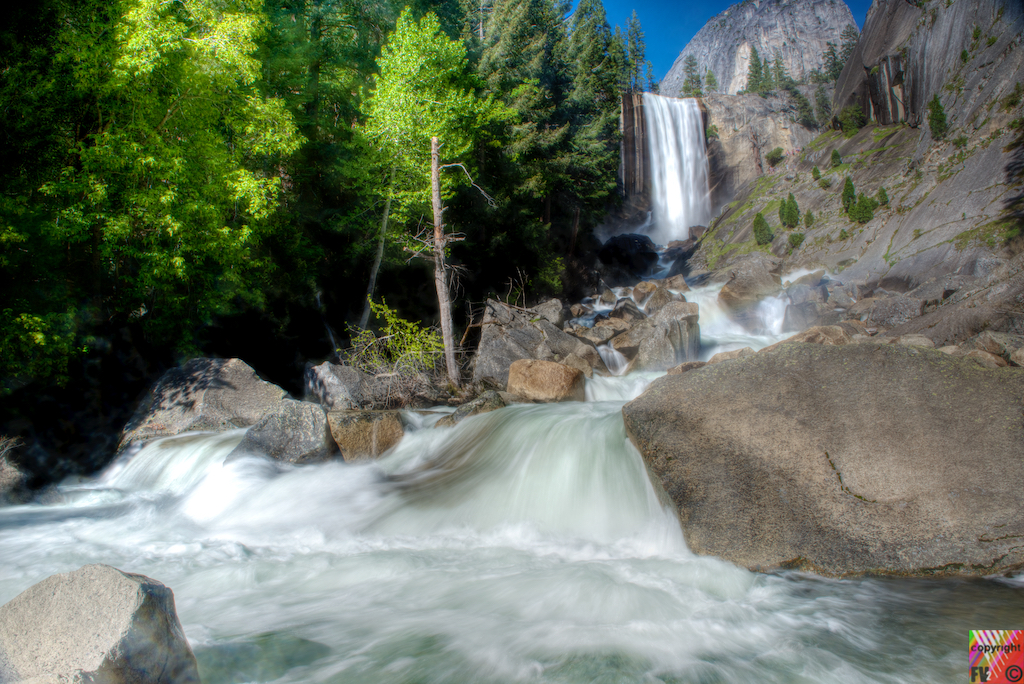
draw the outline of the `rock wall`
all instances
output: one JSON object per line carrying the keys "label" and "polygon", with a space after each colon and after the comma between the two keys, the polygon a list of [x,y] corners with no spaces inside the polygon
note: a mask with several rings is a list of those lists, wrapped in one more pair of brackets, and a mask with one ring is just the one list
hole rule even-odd
{"label": "rock wall", "polygon": [[677,97],[681,94],[684,80],[683,63],[687,56],[694,55],[701,68],[701,77],[709,69],[715,74],[721,93],[735,94],[746,88],[751,48],[756,47],[762,58],[772,58],[778,49],[790,76],[801,81],[812,69],[821,69],[827,41],[840,45],[840,34],[847,24],[857,25],[848,6],[841,0],[747,0],[731,7],[711,19],[685,47],[660,85],[660,94]]}

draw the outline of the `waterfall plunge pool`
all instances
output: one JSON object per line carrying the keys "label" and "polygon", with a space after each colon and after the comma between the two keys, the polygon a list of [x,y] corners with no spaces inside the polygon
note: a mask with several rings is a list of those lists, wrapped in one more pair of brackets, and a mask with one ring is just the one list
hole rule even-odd
{"label": "waterfall plunge pool", "polygon": [[589,381],[586,403],[511,406],[437,431],[421,421],[385,459],[373,464],[282,465],[256,456],[223,462],[243,433],[191,434],[151,443],[94,480],[60,487],[59,501],[0,508],[0,604],[52,574],[99,562],[156,578],[174,589],[180,620],[197,655],[204,684],[257,681],[432,684],[537,682],[798,683],[955,682],[965,677],[967,629],[1019,627],[1024,585],[1010,580],[827,579],[799,573],[757,574],[687,550],[674,514],[662,505],[623,429],[620,408],[655,376],[635,375]]}

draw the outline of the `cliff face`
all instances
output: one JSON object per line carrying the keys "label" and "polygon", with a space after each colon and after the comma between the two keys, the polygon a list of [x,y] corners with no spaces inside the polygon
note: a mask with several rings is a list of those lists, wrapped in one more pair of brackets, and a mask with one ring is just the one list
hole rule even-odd
{"label": "cliff face", "polygon": [[702,79],[708,68],[714,73],[721,93],[734,94],[746,88],[751,48],[756,47],[762,59],[774,57],[775,51],[779,51],[790,76],[797,80],[803,79],[811,70],[822,68],[826,42],[841,43],[840,34],[847,24],[857,25],[848,7],[842,0],[744,0],[711,19],[685,47],[660,85],[660,93],[667,96],[680,96],[684,82],[683,63],[687,56],[694,55],[700,67]]}
{"label": "cliff face", "polygon": [[[926,2],[920,8],[903,0],[875,0],[857,47],[838,81],[832,111],[857,103],[873,117],[869,124],[849,138],[839,131],[826,131],[805,145],[799,156],[786,162],[786,170],[743,183],[712,225],[697,256],[708,269],[723,269],[737,255],[764,248],[787,260],[783,270],[827,268],[847,282],[874,284],[904,292],[930,279],[953,275],[981,278],[1023,248],[1019,224],[1005,213],[1007,202],[1024,191],[1019,182],[1007,173],[1013,164],[1024,164],[1024,147],[1017,147],[1024,115],[1024,7],[1018,2],[975,0],[971,2]],[[877,196],[882,187],[890,200],[863,223],[855,222],[842,208],[840,197],[847,176],[859,195]],[[799,249],[790,249],[788,232],[778,225],[777,206],[792,192],[802,212],[813,211],[813,225],[796,229],[807,235]],[[751,225],[756,212],[763,212],[777,236],[771,245],[758,247],[751,236]],[[949,127],[944,136],[932,136],[928,105],[937,95]],[[832,168],[832,150],[839,152],[842,164]],[[816,181],[811,172],[816,165],[823,179]],[[740,116],[742,108],[722,116]]]}

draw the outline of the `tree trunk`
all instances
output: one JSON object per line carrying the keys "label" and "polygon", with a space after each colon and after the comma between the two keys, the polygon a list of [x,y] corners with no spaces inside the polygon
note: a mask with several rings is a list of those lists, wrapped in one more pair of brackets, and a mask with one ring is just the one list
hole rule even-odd
{"label": "tree trunk", "polygon": [[385,205],[380,228],[380,232],[377,249],[371,271],[364,309],[359,324],[359,328],[366,330],[370,313],[370,301],[373,296],[378,273],[382,259],[385,243],[385,239],[388,222],[396,171],[396,167],[392,166]]}
{"label": "tree trunk", "polygon": [[442,218],[442,209],[439,178],[439,144],[437,136],[431,139],[431,167],[432,205],[434,224],[434,240],[435,284],[439,308],[446,367],[450,383],[456,388],[460,387],[459,371],[455,359],[451,304],[447,278],[447,271],[444,252],[445,242]]}

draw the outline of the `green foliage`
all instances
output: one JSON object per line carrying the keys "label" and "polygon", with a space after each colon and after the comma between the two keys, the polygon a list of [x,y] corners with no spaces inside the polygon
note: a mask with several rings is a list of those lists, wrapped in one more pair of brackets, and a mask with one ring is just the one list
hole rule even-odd
{"label": "green foliage", "polygon": [[383,368],[393,372],[410,371],[414,372],[433,369],[439,362],[443,353],[443,345],[440,333],[430,328],[424,328],[417,322],[403,319],[383,301],[379,304],[369,300],[370,308],[380,323],[380,336],[375,335],[372,331],[349,328],[352,348],[345,351],[344,355],[348,363],[367,372],[380,372]]}
{"label": "green foliage", "polygon": [[791,229],[799,225],[800,219],[800,211],[796,200],[793,194],[789,193],[787,199],[782,202],[779,209],[779,213],[780,223],[784,226]]}
{"label": "green foliage", "polygon": [[784,152],[781,147],[777,147],[766,153],[765,159],[770,166],[774,167],[784,158]]}
{"label": "green foliage", "polygon": [[1003,98],[1002,104],[1005,111],[1010,112],[1020,104],[1024,95],[1024,89],[1019,81],[1017,82],[1013,90]]}
{"label": "green foliage", "polygon": [[851,219],[859,223],[863,224],[873,219],[874,215],[874,211],[878,206],[878,202],[873,198],[866,194],[861,194],[857,199],[856,203],[851,205],[849,209],[849,215]]}
{"label": "green foliage", "polygon": [[765,219],[762,213],[758,212],[755,217],[753,224],[753,232],[757,245],[764,245],[768,244],[773,240],[774,236],[769,225]]}
{"label": "green foliage", "polygon": [[704,81],[705,83],[705,90],[709,93],[713,93],[717,92],[719,85],[715,75],[709,68],[706,73]]}
{"label": "green foliage", "polygon": [[763,72],[762,63],[756,47],[752,47],[749,62],[746,91],[750,93],[760,93],[764,90],[763,79]]}
{"label": "green foliage", "polygon": [[968,140],[967,136],[960,136],[952,141],[955,149],[960,149],[966,147]]}
{"label": "green foliage", "polygon": [[930,131],[933,139],[940,140],[944,137],[947,131],[947,124],[946,115],[937,93],[928,104],[929,114],[928,118]]}
{"label": "green foliage", "polygon": [[838,236],[838,239],[842,241],[848,240],[850,236],[844,227],[840,232]]}
{"label": "green foliage", "polygon": [[831,178],[823,177],[818,182],[819,186],[824,190],[826,190],[831,187],[832,183]]}
{"label": "green foliage", "polygon": [[982,30],[979,25],[975,25],[972,32],[972,39],[975,41],[979,40],[982,34]]}
{"label": "green foliage", "polygon": [[849,212],[856,198],[856,193],[854,185],[850,177],[846,177],[841,197],[843,210]]}
{"label": "green foliage", "polygon": [[837,149],[833,149],[831,153],[831,157],[830,159],[832,168],[836,168],[842,164],[842,157]]}
{"label": "green foliage", "polygon": [[788,237],[788,241],[791,249],[795,250],[799,248],[802,244],[805,238],[805,233],[791,233]]}
{"label": "green foliage", "polygon": [[970,55],[969,53],[965,48],[961,53],[960,57],[963,64],[966,64],[970,59]]}
{"label": "green foliage", "polygon": [[699,66],[696,57],[692,55],[688,55],[683,61],[684,79],[682,90],[683,94],[695,97],[703,97],[702,82]]}
{"label": "green foliage", "polygon": [[811,168],[812,169],[811,173],[813,180],[818,181],[821,177],[820,171],[816,165]]}
{"label": "green foliage", "polygon": [[990,47],[995,44],[998,40],[996,36],[989,36],[986,41],[986,47]]}
{"label": "green foliage", "polygon": [[814,225],[815,218],[812,212],[809,209],[804,216],[804,224],[807,229],[809,229]]}
{"label": "green foliage", "polygon": [[830,41],[826,43],[826,49],[823,57],[824,61],[823,72],[828,81],[832,83],[836,82],[842,71],[846,61],[841,59],[837,47],[834,43]]}
{"label": "green foliage", "polygon": [[[645,89],[644,70],[650,73],[653,67],[645,57],[645,48],[644,33],[639,19],[634,9],[627,24],[627,68],[628,72],[627,89],[633,92],[641,92]],[[543,3],[542,7],[546,13],[550,13],[553,6],[548,3]],[[651,85],[649,76],[647,86]],[[518,30],[523,30],[520,26]]]}
{"label": "green foliage", "polygon": [[840,38],[841,43],[839,54],[839,60],[841,63],[841,69],[846,64],[853,52],[859,39],[859,32],[857,28],[854,24],[847,24],[842,31]]}
{"label": "green foliage", "polygon": [[887,206],[889,203],[889,199],[886,191],[884,187],[880,187],[877,196],[877,200],[879,205],[883,206]]}
{"label": "green foliage", "polygon": [[711,124],[706,131],[706,136],[709,140],[719,138],[719,132],[716,124]]}
{"label": "green foliage", "polygon": [[790,81],[791,85],[787,89],[791,102],[796,109],[797,113],[797,122],[807,128],[817,128],[817,122],[813,109],[809,100],[798,90],[794,84]]}
{"label": "green foliage", "polygon": [[864,113],[859,104],[853,104],[842,109],[838,118],[841,128],[845,136],[849,138],[856,134],[858,130],[866,124],[866,118]]}

